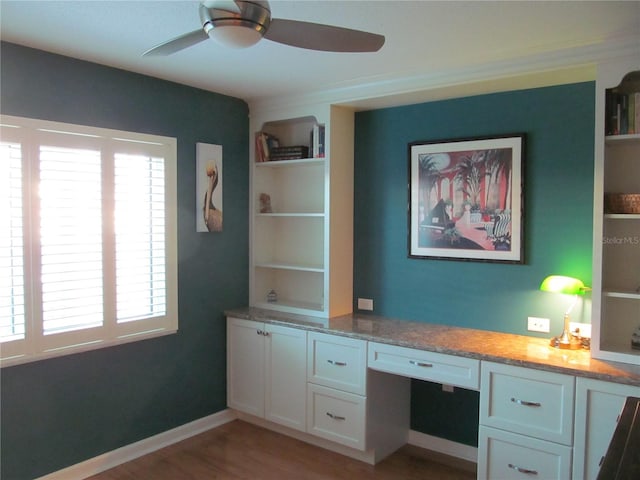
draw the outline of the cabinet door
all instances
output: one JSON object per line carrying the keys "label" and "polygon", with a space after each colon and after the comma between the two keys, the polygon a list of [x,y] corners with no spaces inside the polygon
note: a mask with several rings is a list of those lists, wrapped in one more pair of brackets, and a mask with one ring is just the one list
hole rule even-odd
{"label": "cabinet door", "polygon": [[596,479],[600,468],[600,463],[606,452],[617,424],[618,416],[621,412],[627,396],[640,396],[640,387],[624,385],[590,379],[578,378],[576,388],[576,404],[573,478],[577,480]]}
{"label": "cabinet door", "polygon": [[268,324],[264,326],[266,331],[265,356],[266,378],[265,393],[265,419],[302,431],[306,431],[306,350],[307,332],[303,330]]}
{"label": "cabinet door", "polygon": [[229,317],[227,323],[227,402],[229,407],[260,417],[264,417],[264,368],[265,344],[264,327],[263,323]]}

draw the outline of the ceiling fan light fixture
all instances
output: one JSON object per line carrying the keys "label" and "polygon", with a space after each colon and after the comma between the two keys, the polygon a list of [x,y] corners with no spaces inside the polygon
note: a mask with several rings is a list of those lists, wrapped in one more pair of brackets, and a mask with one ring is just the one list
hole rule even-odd
{"label": "ceiling fan light fixture", "polygon": [[204,30],[210,38],[226,46],[237,48],[246,48],[255,44],[263,37],[269,26],[271,18],[268,2],[237,0],[236,4],[238,11],[219,8],[223,4],[215,1],[200,5],[200,15]]}
{"label": "ceiling fan light fixture", "polygon": [[246,48],[256,44],[263,37],[264,29],[260,30],[246,25],[240,25],[233,23],[214,26],[209,24],[210,28],[205,28],[206,33],[210,38],[223,45],[234,48]]}

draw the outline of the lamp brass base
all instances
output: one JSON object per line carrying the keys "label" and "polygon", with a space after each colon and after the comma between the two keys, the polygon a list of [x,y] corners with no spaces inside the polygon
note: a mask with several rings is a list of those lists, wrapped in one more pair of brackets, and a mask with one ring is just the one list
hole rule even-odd
{"label": "lamp brass base", "polygon": [[583,343],[580,338],[570,332],[570,326],[569,315],[567,311],[564,316],[564,327],[561,335],[554,337],[550,340],[550,345],[555,348],[571,350],[575,350],[583,348]]}
{"label": "lamp brass base", "polygon": [[555,337],[550,340],[550,345],[555,348],[571,350],[575,350],[583,348],[583,344],[579,338],[569,334],[569,338],[565,338],[563,334],[561,336]]}

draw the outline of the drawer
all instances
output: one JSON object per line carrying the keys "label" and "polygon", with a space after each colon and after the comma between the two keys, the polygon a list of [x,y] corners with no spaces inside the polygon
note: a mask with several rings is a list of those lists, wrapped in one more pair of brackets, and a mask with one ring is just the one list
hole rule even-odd
{"label": "drawer", "polygon": [[571,477],[572,448],[567,446],[555,443],[531,438],[483,426],[480,426],[479,435],[478,479],[499,479],[503,480],[533,478],[548,480],[565,480]]}
{"label": "drawer", "polygon": [[307,380],[313,383],[361,395],[366,395],[366,355],[367,347],[365,341],[339,336],[310,332],[308,336],[308,361]]}
{"label": "drawer", "polygon": [[313,384],[307,383],[307,432],[314,435],[363,451],[365,451],[366,397],[360,396]]}
{"label": "drawer", "polygon": [[369,342],[368,351],[368,367],[380,371],[434,382],[458,386],[469,389],[479,390],[479,383],[480,361],[478,360],[403,347],[371,342]]}
{"label": "drawer", "polygon": [[482,361],[480,405],[480,424],[522,434],[571,446],[573,442],[573,421],[575,380],[573,376]]}

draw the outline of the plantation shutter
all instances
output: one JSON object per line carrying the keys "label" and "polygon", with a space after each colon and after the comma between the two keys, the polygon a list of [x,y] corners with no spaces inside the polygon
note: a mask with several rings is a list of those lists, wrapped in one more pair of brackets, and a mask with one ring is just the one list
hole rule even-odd
{"label": "plantation shutter", "polygon": [[24,276],[23,216],[22,185],[22,157],[20,144],[2,142],[0,146],[0,338],[1,342],[23,339],[25,335],[25,299]]}
{"label": "plantation shutter", "polygon": [[101,157],[100,151],[49,146],[41,146],[39,154],[40,178],[39,196],[40,202],[40,228],[43,331],[45,335],[67,331],[101,326],[103,321],[102,210],[102,192]]}
{"label": "plantation shutter", "polygon": [[117,319],[118,323],[133,321],[138,319],[165,315],[167,306],[166,285],[165,205],[164,159],[132,154],[115,154],[115,214]]}

